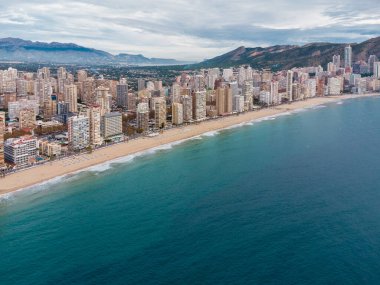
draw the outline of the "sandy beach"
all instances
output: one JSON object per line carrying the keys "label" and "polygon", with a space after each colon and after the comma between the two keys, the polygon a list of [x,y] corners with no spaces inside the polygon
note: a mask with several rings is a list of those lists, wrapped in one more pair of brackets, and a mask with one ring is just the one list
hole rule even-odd
{"label": "sandy beach", "polygon": [[372,96],[377,96],[380,94],[367,94],[365,95],[347,95],[332,97],[319,97],[265,109],[259,111],[249,112],[234,116],[230,116],[215,120],[211,120],[196,124],[181,127],[168,130],[156,137],[143,137],[123,143],[104,148],[97,150],[90,154],[84,154],[62,160],[52,162],[12,174],[0,179],[0,195],[8,193],[68,174],[75,172],[122,157],[140,152],[163,145],[197,136],[211,131],[215,131],[223,129],[239,124],[262,118],[296,110],[297,109],[308,108],[336,101],[353,98],[360,98]]}

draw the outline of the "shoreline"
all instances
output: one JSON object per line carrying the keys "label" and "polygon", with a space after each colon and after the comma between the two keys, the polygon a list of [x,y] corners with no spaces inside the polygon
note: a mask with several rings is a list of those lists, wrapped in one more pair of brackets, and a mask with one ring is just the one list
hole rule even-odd
{"label": "shoreline", "polygon": [[0,198],[8,194],[19,191],[60,178],[87,170],[105,163],[110,163],[127,157],[133,155],[138,156],[147,151],[161,148],[174,143],[180,143],[204,135],[211,132],[216,132],[227,129],[253,121],[266,118],[301,109],[305,109],[314,107],[328,103],[336,102],[348,99],[355,99],[380,96],[379,92],[361,95],[343,95],[311,98],[303,101],[297,101],[290,104],[285,104],[263,109],[225,117],[215,120],[209,120],[196,124],[188,125],[168,130],[156,137],[143,137],[97,150],[90,154],[82,154],[77,156],[69,157],[63,160],[53,161],[40,166],[29,168],[19,172],[13,173],[0,179]]}

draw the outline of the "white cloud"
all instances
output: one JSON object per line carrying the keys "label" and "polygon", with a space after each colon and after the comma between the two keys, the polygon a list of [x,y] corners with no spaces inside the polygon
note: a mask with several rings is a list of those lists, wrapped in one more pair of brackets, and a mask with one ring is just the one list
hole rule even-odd
{"label": "white cloud", "polygon": [[300,0],[287,1],[283,0],[244,0],[226,1],[214,0],[204,1],[166,0],[156,1],[146,0],[68,1],[58,0],[54,2],[42,0],[22,0],[4,3],[0,0],[0,37],[19,37],[32,40],[47,41],[73,42],[115,53],[126,52],[143,54],[150,57],[161,57],[199,60],[217,55],[241,45],[257,46],[261,45],[305,43],[312,41],[359,41],[378,35],[380,11],[376,0],[337,0],[332,6],[331,1],[321,0],[308,1]]}

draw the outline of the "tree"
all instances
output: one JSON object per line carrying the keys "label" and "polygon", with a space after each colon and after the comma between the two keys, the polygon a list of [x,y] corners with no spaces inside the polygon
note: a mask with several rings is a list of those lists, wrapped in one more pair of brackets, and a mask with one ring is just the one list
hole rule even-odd
{"label": "tree", "polygon": [[4,136],[4,140],[6,140],[10,138],[16,138],[27,135],[31,135],[31,132],[26,130],[15,130],[11,133],[5,133]]}

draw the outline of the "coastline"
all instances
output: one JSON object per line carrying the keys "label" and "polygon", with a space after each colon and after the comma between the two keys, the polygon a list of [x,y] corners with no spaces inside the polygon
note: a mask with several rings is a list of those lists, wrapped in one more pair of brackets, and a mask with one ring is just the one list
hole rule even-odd
{"label": "coastline", "polygon": [[0,197],[39,184],[71,174],[77,173],[105,163],[115,161],[131,155],[137,155],[149,150],[162,147],[169,144],[182,142],[198,136],[204,135],[210,132],[215,132],[252,121],[285,113],[295,111],[299,109],[311,108],[316,106],[348,99],[371,97],[379,96],[380,94],[376,93],[361,95],[346,95],[310,98],[304,101],[299,101],[288,104],[281,105],[256,111],[248,112],[234,116],[229,116],[216,120],[205,121],[199,124],[194,124],[168,130],[156,137],[143,137],[133,140],[97,150],[90,154],[84,154],[62,160],[55,161],[14,173],[0,179]]}

